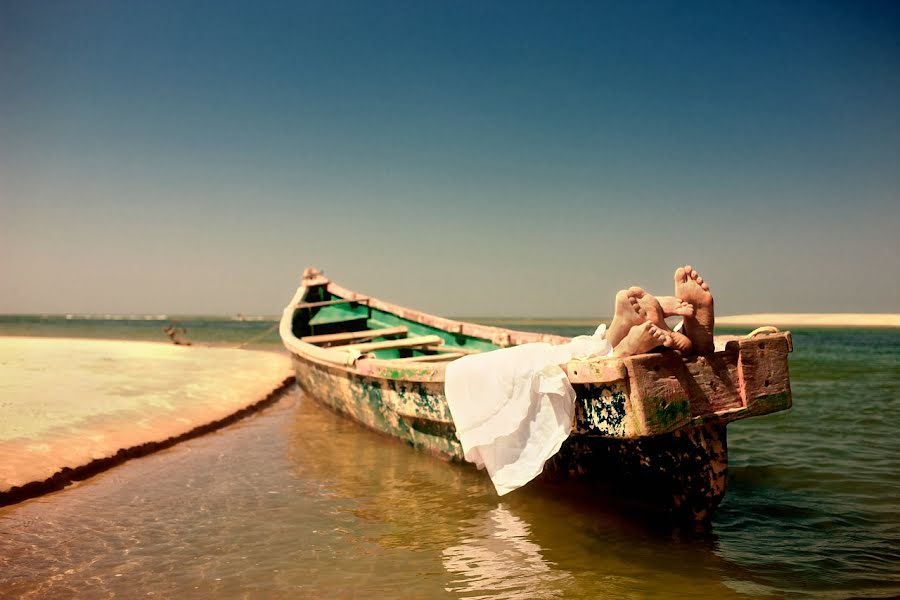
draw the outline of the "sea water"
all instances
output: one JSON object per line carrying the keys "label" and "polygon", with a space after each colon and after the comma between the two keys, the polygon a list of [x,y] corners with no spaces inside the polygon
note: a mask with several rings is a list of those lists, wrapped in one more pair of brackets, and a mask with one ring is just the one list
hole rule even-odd
{"label": "sea water", "polygon": [[[900,594],[900,330],[809,329],[795,331],[790,365],[795,405],[790,411],[729,424],[729,492],[707,531],[658,524],[605,506],[602,498],[568,498],[536,485],[498,499],[485,476],[473,468],[445,463],[333,414],[296,390],[267,410],[226,429],[125,464],[59,492],[0,509],[0,597],[92,598],[121,597],[202,598],[392,597],[581,598],[849,598],[894,597]],[[165,340],[167,320],[0,317],[0,335],[67,335]],[[264,347],[279,344],[271,322],[181,318],[188,340],[234,346],[254,337]],[[542,325],[543,329],[570,335],[589,331],[590,327]]]}

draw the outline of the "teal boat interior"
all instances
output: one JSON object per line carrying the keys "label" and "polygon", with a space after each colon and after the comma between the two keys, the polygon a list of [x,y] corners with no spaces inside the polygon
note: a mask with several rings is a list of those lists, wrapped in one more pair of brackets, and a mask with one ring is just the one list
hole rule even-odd
{"label": "teal boat interior", "polygon": [[446,330],[401,317],[396,314],[373,307],[367,299],[349,299],[340,297],[322,286],[311,288],[303,302],[297,305],[293,316],[292,327],[293,334],[302,341],[324,347],[356,345],[374,358],[385,360],[434,361],[452,360],[464,355],[489,351],[499,347],[489,340]]}

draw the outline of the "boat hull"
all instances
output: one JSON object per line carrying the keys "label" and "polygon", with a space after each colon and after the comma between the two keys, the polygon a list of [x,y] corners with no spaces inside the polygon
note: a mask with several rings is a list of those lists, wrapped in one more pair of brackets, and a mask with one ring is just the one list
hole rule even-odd
{"label": "boat hull", "polygon": [[[556,455],[547,462],[538,481],[555,485],[572,483],[595,490],[609,500],[621,501],[681,520],[708,520],[725,495],[727,478],[727,452],[725,424],[707,424],[634,440],[576,434],[569,437]],[[442,382],[422,382],[388,379],[363,375],[350,369],[320,362],[293,353],[292,359],[299,387],[315,401],[372,429],[396,438],[414,448],[454,462],[463,462],[463,451],[452,424],[444,395]],[[420,412],[429,411],[430,418],[419,418],[413,411],[396,409],[413,402]]]}
{"label": "boat hull", "polygon": [[[576,392],[575,417],[571,433],[558,452],[546,464],[536,482],[586,490],[593,498],[604,492],[603,503],[614,504],[621,500],[682,520],[708,521],[726,492],[728,460],[725,426],[731,421],[786,410],[792,405],[787,355],[793,350],[790,333],[763,327],[746,336],[717,338],[716,353],[684,358],[676,353],[657,353],[618,358],[590,357],[561,365]],[[314,400],[370,428],[396,438],[412,447],[452,461],[465,461],[444,393],[446,358],[536,342],[563,344],[570,339],[545,333],[523,332],[442,318],[359,294],[337,285],[312,267],[305,272],[301,285],[284,311],[278,328],[286,349],[290,352],[299,386]]]}
{"label": "boat hull", "polygon": [[[444,396],[442,382],[410,382],[389,380],[363,375],[341,367],[316,361],[294,354],[292,358],[298,384],[307,395],[336,412],[349,417],[371,429],[396,437],[414,448],[434,454],[449,460],[463,461],[463,450],[453,428]],[[423,419],[402,415],[393,408],[408,402],[411,397],[419,404],[428,406],[437,413],[446,412],[446,418],[441,420]]]}

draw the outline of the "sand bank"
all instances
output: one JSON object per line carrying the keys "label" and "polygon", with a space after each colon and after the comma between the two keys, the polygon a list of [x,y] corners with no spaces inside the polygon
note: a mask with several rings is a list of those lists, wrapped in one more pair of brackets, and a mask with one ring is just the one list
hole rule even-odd
{"label": "sand bank", "polygon": [[274,398],[274,394],[292,379],[290,361],[282,354],[219,348],[185,347],[147,342],[9,337],[0,339],[0,505],[64,486],[73,479],[80,479],[133,456],[138,456],[225,424]]}
{"label": "sand bank", "polygon": [[764,313],[721,317],[716,316],[716,325],[741,326],[754,327],[768,325],[782,327],[900,327],[900,314],[832,313]]}

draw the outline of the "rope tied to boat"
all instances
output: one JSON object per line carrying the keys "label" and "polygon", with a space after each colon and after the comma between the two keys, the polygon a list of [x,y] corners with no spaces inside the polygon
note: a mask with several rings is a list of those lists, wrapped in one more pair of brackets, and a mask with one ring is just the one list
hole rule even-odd
{"label": "rope tied to boat", "polygon": [[274,330],[279,326],[279,322],[276,321],[274,324],[262,332],[254,336],[235,347],[237,349],[241,349],[247,345],[267,335]]}

